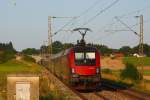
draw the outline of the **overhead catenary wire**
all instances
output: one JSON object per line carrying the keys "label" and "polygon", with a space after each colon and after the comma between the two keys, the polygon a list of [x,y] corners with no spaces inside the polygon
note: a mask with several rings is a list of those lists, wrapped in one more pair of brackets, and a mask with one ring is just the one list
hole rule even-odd
{"label": "overhead catenary wire", "polygon": [[139,36],[140,35],[136,32],[130,27],[125,23],[122,21],[116,16],[115,19],[125,26],[126,27],[135,34]]}
{"label": "overhead catenary wire", "polygon": [[[145,6],[145,8],[134,11],[130,12],[130,14],[134,14],[135,13],[140,12],[148,8],[149,7],[146,8]],[[120,16],[117,17],[122,18],[123,18],[130,15],[129,14],[129,13],[125,14],[124,14]],[[70,21],[70,22],[67,26],[71,24],[73,20],[74,22],[75,19],[72,19],[72,21]],[[131,26],[132,25],[128,26],[131,27],[131,28],[139,24],[137,23],[138,24]],[[79,15],[78,18],[75,18],[77,19],[81,17]],[[66,27],[65,25],[64,29]],[[112,24],[114,24],[113,22]],[[93,18],[93,20],[94,20],[94,19]],[[147,20],[147,22],[148,22],[148,21]],[[107,26],[106,25],[106,27],[107,27]]]}
{"label": "overhead catenary wire", "polygon": [[[150,9],[150,5],[147,6],[143,8],[140,8],[140,9],[129,12],[121,15],[116,16],[121,19],[126,17],[129,16],[130,16],[136,13],[140,13],[140,12],[145,10]],[[114,22],[109,22],[111,23],[104,26],[102,27],[106,27],[110,25],[112,26],[116,23]],[[102,28],[98,30],[97,33],[103,30],[105,28]],[[133,25],[132,24],[131,28],[139,24],[137,23]],[[149,20],[145,20],[144,22],[149,22]],[[115,19],[115,17],[112,18]]]}
{"label": "overhead catenary wire", "polygon": [[90,23],[92,21],[102,13],[106,11],[106,10],[110,8],[120,0],[117,0],[115,1],[105,8],[103,9],[94,16],[88,20],[88,21],[81,25],[84,26],[85,26],[85,25]]}
{"label": "overhead catenary wire", "polygon": [[133,14],[138,13],[145,10],[150,9],[150,5],[148,6],[137,10],[124,14],[123,14],[117,17],[122,18]]}
{"label": "overhead catenary wire", "polygon": [[80,26],[82,27],[88,24],[101,14],[106,11],[113,6],[118,2],[121,0],[116,0],[109,5],[100,11],[94,16],[92,17],[87,21]]}
{"label": "overhead catenary wire", "polygon": [[[104,30],[104,33],[107,33],[103,36],[99,37],[99,35],[96,39],[95,37],[95,40],[100,40],[110,37],[108,36],[112,36],[112,35],[121,31],[130,31],[132,30],[120,29],[118,30]],[[132,28],[138,25],[140,23],[137,23],[128,27]],[[146,23],[150,22],[150,19],[146,19],[145,21],[144,19],[144,23]],[[113,25],[114,23],[114,22],[110,24],[108,25]],[[107,27],[106,25],[105,27]],[[99,30],[99,32],[100,32],[100,31]],[[111,33],[110,34],[110,32],[111,32]]]}
{"label": "overhead catenary wire", "polygon": [[[61,31],[65,29],[64,28],[70,25],[72,25],[76,23],[78,23],[76,22],[80,20],[79,19],[84,15],[90,11],[94,8],[97,6],[95,5],[97,5],[102,1],[104,0],[98,0],[95,2],[89,7],[84,11],[83,12],[78,15],[80,16],[75,17],[77,18],[72,19],[69,21],[58,30],[55,32],[53,36],[54,36]],[[63,39],[67,41],[68,39],[68,42],[70,38],[68,38],[68,34],[66,38],[64,34],[62,38]],[[72,27],[72,28],[66,30],[71,30],[74,28]],[[70,34],[71,36],[74,34]],[[70,31],[71,33],[73,32],[71,31]],[[76,19],[77,21],[75,21]]]}
{"label": "overhead catenary wire", "polygon": [[[150,19],[146,19],[148,20],[145,20],[142,22],[146,23],[150,22]],[[131,28],[136,26],[140,23],[137,23],[133,25],[132,24]]]}
{"label": "overhead catenary wire", "polygon": [[[119,0],[116,0],[109,5],[103,9],[90,19],[89,19],[87,23],[83,23],[86,24],[87,24],[92,21],[99,15],[107,10],[117,3]],[[82,16],[87,13],[92,9],[96,6],[94,5],[96,5],[101,1],[99,0],[97,1],[90,7],[79,15],[76,19],[78,19]],[[71,24],[74,19],[72,19],[72,20],[65,24],[62,28],[55,32],[55,35],[59,32],[64,28],[70,24]],[[85,25],[81,26],[82,27]]]}
{"label": "overhead catenary wire", "polygon": [[[111,33],[109,32],[104,31],[105,29],[108,25],[112,27],[116,23],[116,21],[115,22],[110,22],[110,24],[109,23],[105,24],[105,26],[103,26],[103,28],[99,29],[96,33],[103,32],[103,33],[106,33],[104,36],[98,36],[96,39],[96,40],[101,40],[101,39],[108,38],[108,36],[111,36],[113,34],[123,30],[125,30],[125,31],[131,31],[131,30],[119,29],[119,30],[116,30],[116,31],[114,30],[114,31],[111,31]],[[123,15],[118,16],[119,18],[122,19],[122,18],[127,18],[126,16],[131,16],[131,13],[132,15],[136,13],[140,13],[140,12],[144,11],[150,8],[150,5],[141,9],[138,9],[139,10],[133,11],[126,14],[123,14]],[[137,23],[129,26],[132,29],[132,27],[134,27],[137,26],[139,23]],[[147,23],[150,22],[150,19],[144,20],[145,23]],[[115,19],[115,17],[113,19]],[[136,32],[133,30],[134,32]],[[133,17],[133,16],[132,16]],[[107,33],[108,33],[108,34]],[[95,39],[94,40],[95,40]]]}
{"label": "overhead catenary wire", "polygon": [[76,19],[78,19],[82,16],[87,13],[92,9],[98,4],[101,3],[99,2],[103,0],[98,0],[91,5],[91,6],[81,13],[80,13],[78,17],[77,15],[77,17],[72,19],[65,24],[53,34],[55,35],[59,32],[63,30],[64,28],[70,24],[73,24],[73,21]]}

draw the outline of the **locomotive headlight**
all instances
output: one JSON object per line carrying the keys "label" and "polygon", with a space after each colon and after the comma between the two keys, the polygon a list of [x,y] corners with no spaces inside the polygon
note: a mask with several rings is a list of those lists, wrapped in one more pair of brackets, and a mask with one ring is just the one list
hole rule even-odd
{"label": "locomotive headlight", "polygon": [[73,67],[72,69],[72,73],[75,73],[75,69]]}
{"label": "locomotive headlight", "polygon": [[96,68],[96,72],[97,74],[101,71],[100,70],[99,68]]}

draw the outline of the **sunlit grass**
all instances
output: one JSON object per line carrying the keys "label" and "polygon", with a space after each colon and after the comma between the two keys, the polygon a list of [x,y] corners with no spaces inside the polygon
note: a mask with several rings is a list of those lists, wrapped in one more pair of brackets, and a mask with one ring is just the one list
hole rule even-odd
{"label": "sunlit grass", "polygon": [[0,65],[0,73],[17,73],[26,72],[35,73],[39,73],[41,70],[41,66],[38,65],[32,62],[21,61],[11,60],[5,63],[1,64]]}
{"label": "sunlit grass", "polygon": [[145,76],[150,76],[150,70],[145,70],[144,73]]}
{"label": "sunlit grass", "polygon": [[123,62],[125,63],[129,63],[133,64],[137,66],[141,63],[143,63],[144,66],[150,66],[150,57],[136,58],[138,57],[124,57]]}

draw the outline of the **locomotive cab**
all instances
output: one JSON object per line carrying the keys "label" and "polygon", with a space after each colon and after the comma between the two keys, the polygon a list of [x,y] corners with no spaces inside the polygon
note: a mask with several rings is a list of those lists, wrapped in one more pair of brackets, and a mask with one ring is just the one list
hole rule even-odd
{"label": "locomotive cab", "polygon": [[[80,85],[86,84],[86,87],[92,84],[96,84],[100,82],[100,55],[96,48],[89,46],[83,46],[85,47],[79,46],[77,46],[72,49],[72,54],[70,55],[72,55],[70,59],[72,59],[72,60],[71,64],[72,63],[70,67],[71,67],[71,83],[75,84],[75,86]],[[81,90],[81,87],[80,88]]]}

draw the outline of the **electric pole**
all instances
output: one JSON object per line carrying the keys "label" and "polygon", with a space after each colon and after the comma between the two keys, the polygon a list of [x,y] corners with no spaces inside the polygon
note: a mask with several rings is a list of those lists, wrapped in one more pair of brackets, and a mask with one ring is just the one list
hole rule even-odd
{"label": "electric pole", "polygon": [[[139,15],[141,16],[135,16],[140,18],[140,31],[139,35],[140,39],[139,44],[139,56],[140,54],[139,63],[140,67],[141,65],[141,69],[142,79],[144,75],[144,68],[143,67],[144,63],[143,59],[144,61],[143,56],[144,58],[143,47],[143,40],[144,36],[143,38],[144,34],[144,31],[143,33],[144,28],[142,27],[144,27],[143,22],[143,15]],[[143,87],[145,88],[144,78],[143,81]]]}
{"label": "electric pole", "polygon": [[[48,62],[49,64],[48,63],[49,67],[52,67],[51,70],[53,72],[55,72],[54,66],[52,60],[51,61],[52,57],[52,52],[53,54],[52,50],[53,48],[52,45],[52,41],[53,43],[52,37],[58,33],[59,32],[55,32],[53,35],[52,32],[53,34],[52,29],[52,19],[55,18],[77,18],[75,17],[58,17],[52,16],[48,16],[48,49],[49,53],[48,51],[49,59],[48,61],[50,62]],[[60,29],[59,31],[61,31]],[[50,65],[51,63],[51,66]]]}
{"label": "electric pole", "polygon": [[[48,58],[49,56],[48,60],[48,64],[49,62],[48,67],[53,67],[52,60],[51,61],[52,55],[52,29],[51,25],[52,21],[53,20],[51,19],[56,17],[48,16]],[[49,68],[52,69],[54,68]],[[51,69],[51,71],[52,71],[52,70]]]}
{"label": "electric pole", "polygon": [[140,56],[141,56],[145,55],[143,53],[143,33],[144,35],[143,28],[143,15],[138,16],[140,17],[140,39],[139,43],[140,41],[139,46],[139,52]]}
{"label": "electric pole", "polygon": [[52,32],[51,23],[52,17],[50,16],[48,16],[48,41],[49,53],[49,57],[51,57],[51,53],[52,53],[51,49],[53,48],[51,48],[52,42]]}
{"label": "electric pole", "polygon": [[[115,17],[117,21],[118,21],[122,24],[130,30],[128,31],[131,31],[136,35],[139,37],[139,55],[141,56],[145,55],[143,53],[143,34],[144,36],[143,27],[143,15],[138,16],[134,16],[138,18],[139,17],[140,17],[140,33],[139,34],[136,32],[125,23],[117,17]],[[123,30],[113,30],[116,31],[125,31]],[[124,30],[127,31],[129,30]]]}
{"label": "electric pole", "polygon": [[[143,27],[144,27],[143,23],[144,25],[143,19],[143,15],[139,15],[141,16],[135,16],[136,18],[140,18],[140,32],[139,33],[135,31],[125,23],[117,17],[114,18],[127,28],[130,30],[128,31],[131,31],[136,35],[139,37],[139,45],[138,52],[140,57],[138,58],[139,62],[138,60],[139,67],[141,67],[141,71],[142,79],[144,75],[142,74],[144,74],[144,70],[143,65],[144,65],[144,61],[143,56],[144,58],[143,46],[144,42],[143,44],[144,35],[144,31],[143,33],[144,29]],[[123,30],[112,30],[115,31],[125,31]],[[144,82],[144,80],[143,78],[143,84],[145,88]],[[129,30],[124,30],[127,31]],[[108,29],[107,31],[109,31]]]}
{"label": "electric pole", "polygon": [[[73,19],[78,17],[60,17],[48,16],[48,44],[50,47],[48,48],[50,48],[49,52],[51,53],[49,54],[52,54],[52,44],[53,40],[52,42],[52,37],[60,31],[62,31],[62,29],[56,32],[52,35],[52,26],[51,28],[52,24],[51,26],[52,20],[54,18],[73,18]],[[68,31],[68,30],[67,29],[67,31]],[[50,55],[50,56],[51,56],[52,55]]]}

